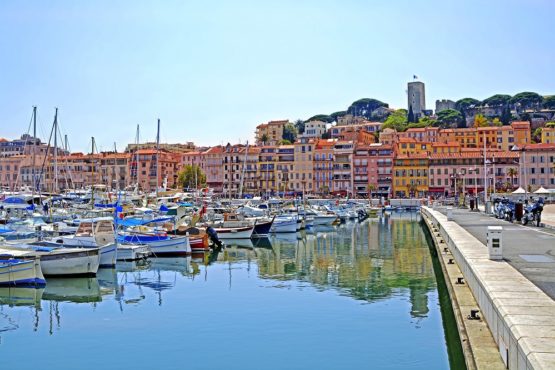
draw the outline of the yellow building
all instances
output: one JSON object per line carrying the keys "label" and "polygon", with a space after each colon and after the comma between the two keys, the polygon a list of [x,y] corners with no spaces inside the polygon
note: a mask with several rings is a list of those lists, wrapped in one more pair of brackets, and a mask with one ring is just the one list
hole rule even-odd
{"label": "yellow building", "polygon": [[290,192],[293,188],[292,180],[294,169],[294,145],[281,145],[279,146],[264,146],[260,148],[258,168],[259,192],[262,194],[274,194],[286,192]]}
{"label": "yellow building", "polygon": [[461,148],[461,146],[459,142],[453,141],[455,142],[444,142],[432,143],[430,153],[439,154],[451,153],[455,153],[460,152]]}
{"label": "yellow building", "polygon": [[303,192],[303,190],[307,193],[311,193],[313,190],[313,177],[314,173],[313,168],[313,158],[315,146],[315,140],[301,137],[294,145],[294,161],[292,181],[292,187],[295,192]]}
{"label": "yellow building", "polygon": [[427,142],[422,142],[412,138],[399,137],[397,144],[396,153],[399,155],[427,154],[431,149],[431,143]]}
{"label": "yellow building", "polygon": [[287,120],[282,120],[278,121],[271,121],[265,124],[261,124],[256,127],[256,145],[277,145],[283,137],[284,127],[290,122]]}
{"label": "yellow building", "polygon": [[421,154],[404,155],[398,154],[394,161],[393,174],[393,191],[394,197],[424,197],[428,191],[428,154]]}
{"label": "yellow building", "polygon": [[542,128],[541,139],[541,143],[555,143],[555,126],[550,126],[552,127],[544,127]]}

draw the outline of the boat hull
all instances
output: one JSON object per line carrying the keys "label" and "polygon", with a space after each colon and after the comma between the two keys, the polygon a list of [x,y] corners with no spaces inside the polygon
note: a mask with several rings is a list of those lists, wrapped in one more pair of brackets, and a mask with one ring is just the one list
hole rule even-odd
{"label": "boat hull", "polygon": [[133,261],[143,259],[148,257],[151,253],[150,249],[147,245],[133,244],[119,244],[117,247],[116,261]]}
{"label": "boat hull", "polygon": [[249,227],[227,228],[215,228],[215,229],[220,240],[233,239],[250,239],[253,233],[254,225]]}
{"label": "boat hull", "polygon": [[115,266],[117,257],[117,244],[115,243],[111,243],[99,248],[100,252],[100,262],[99,266],[102,267],[110,267]]}
{"label": "boat hull", "polygon": [[314,216],[314,220],[313,223],[315,226],[318,225],[331,225],[337,220],[337,216],[331,215],[325,215],[321,216]]}
{"label": "boat hull", "polygon": [[45,254],[41,256],[40,260],[42,272],[46,276],[59,276],[82,275],[96,275],[100,262],[99,250],[96,248],[80,248],[73,251],[66,251],[50,254]]}
{"label": "boat hull", "polygon": [[40,286],[45,285],[45,280],[40,266],[40,262],[38,259],[26,260],[17,260],[8,260],[0,261],[0,286],[18,286],[22,285],[31,286]]}
{"label": "boat hull", "polygon": [[262,237],[266,237],[270,234],[273,223],[273,219],[272,221],[258,223],[255,225],[252,237],[258,238]]}
{"label": "boat hull", "polygon": [[123,242],[136,243],[144,244],[148,246],[152,254],[157,257],[164,257],[177,256],[190,254],[192,252],[188,236],[161,237],[157,238],[154,236],[149,236],[143,239],[143,236],[135,235],[125,235],[123,238]]}
{"label": "boat hull", "polygon": [[271,230],[272,233],[293,233],[297,232],[297,220],[293,219],[289,220],[281,221],[274,221]]}

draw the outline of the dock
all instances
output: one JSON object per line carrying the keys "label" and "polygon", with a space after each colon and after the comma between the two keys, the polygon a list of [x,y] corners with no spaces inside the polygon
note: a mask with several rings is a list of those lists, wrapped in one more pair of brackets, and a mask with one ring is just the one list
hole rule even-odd
{"label": "dock", "polygon": [[[471,212],[466,209],[452,209],[452,216],[448,222],[446,207],[422,207],[421,212],[437,243],[444,243],[444,252],[452,257],[442,256],[443,259],[451,259],[462,275],[464,284],[469,287],[472,297],[466,297],[464,302],[457,302],[457,296],[452,294],[452,299],[461,312],[459,316],[464,322],[458,327],[463,341],[467,338],[469,343],[462,343],[466,354],[473,353],[476,368],[489,368],[487,354],[484,359],[484,350],[479,357],[482,345],[488,345],[487,337],[481,342],[476,336],[487,334],[482,330],[473,334],[468,328],[475,326],[475,321],[484,321],[498,350],[497,354],[490,353],[488,358],[495,363],[500,357],[505,368],[514,369],[555,369],[555,258],[552,251],[555,246],[555,235],[552,231],[513,224],[493,218],[480,212]],[[487,226],[503,226],[503,260],[491,260],[486,243]],[[469,320],[472,299],[468,298],[474,298],[480,320]],[[446,281],[453,281],[453,277],[444,270]],[[470,352],[464,347],[469,346]]]}

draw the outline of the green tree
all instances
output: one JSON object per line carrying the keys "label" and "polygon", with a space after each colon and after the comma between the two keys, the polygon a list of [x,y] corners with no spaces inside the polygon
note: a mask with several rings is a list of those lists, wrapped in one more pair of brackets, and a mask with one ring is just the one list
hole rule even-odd
{"label": "green tree", "polygon": [[203,187],[206,185],[206,176],[198,165],[186,165],[182,170],[178,172],[178,177],[177,181],[180,187],[185,188],[191,188],[189,189]]}
{"label": "green tree", "polygon": [[473,127],[477,128],[480,127],[484,127],[488,125],[488,121],[486,117],[485,117],[481,114],[476,114],[474,118],[474,123]]}
{"label": "green tree", "polygon": [[371,113],[376,109],[382,107],[389,107],[389,105],[376,99],[368,98],[364,98],[356,101],[351,104],[346,112],[355,116],[361,116],[371,120]]}
{"label": "green tree", "polygon": [[412,123],[416,122],[415,116],[412,107],[412,105],[410,105],[407,117],[407,121],[410,123]]}
{"label": "green tree", "polygon": [[534,141],[536,143],[540,143],[541,141],[542,128],[540,127],[539,127],[535,129],[532,135],[532,141]]}
{"label": "green tree", "polygon": [[327,131],[323,133],[321,137],[323,139],[329,139],[331,138],[331,134],[330,131]]}
{"label": "green tree", "polygon": [[287,140],[291,143],[294,143],[297,137],[297,131],[296,127],[293,124],[289,123],[284,126],[283,132],[282,139]]}
{"label": "green tree", "polygon": [[347,111],[340,111],[332,113],[329,115],[333,120],[334,122],[338,122],[338,118],[345,116],[347,113]]}
{"label": "green tree", "polygon": [[406,129],[407,121],[407,111],[404,109],[398,109],[388,116],[384,123],[381,127],[382,130],[386,128],[390,128],[394,129],[398,131],[403,131]]}
{"label": "green tree", "polygon": [[459,112],[466,111],[469,107],[474,106],[478,106],[482,103],[478,100],[473,98],[465,98],[458,100],[455,104],[455,109],[459,111]]}
{"label": "green tree", "polygon": [[503,106],[504,107],[508,105],[511,98],[511,96],[510,95],[500,94],[496,94],[482,101],[482,105],[487,105],[491,107]]}
{"label": "green tree", "polygon": [[437,125],[441,127],[446,127],[457,126],[463,121],[463,117],[460,111],[452,109],[445,109],[447,110],[440,111],[437,115]]}
{"label": "green tree", "polygon": [[436,120],[430,118],[430,117],[425,116],[420,118],[419,119],[418,124],[424,125],[420,127],[424,127],[433,126],[435,123],[436,125]]}
{"label": "green tree", "polygon": [[507,174],[511,179],[511,188],[515,187],[513,186],[514,182],[514,178],[517,174],[518,173],[516,169],[514,168],[510,168],[507,170]]}
{"label": "green tree", "polygon": [[555,127],[555,122],[547,122],[545,125],[545,127]]}
{"label": "green tree", "polygon": [[[294,125],[298,133],[300,134],[304,133],[305,127],[305,121],[301,120],[302,119],[297,119],[294,123]],[[307,120],[310,121],[311,119]]]}
{"label": "green tree", "polygon": [[503,125],[509,125],[512,119],[510,108],[508,106],[504,108],[501,116],[500,119]]}
{"label": "green tree", "polygon": [[509,102],[514,105],[520,107],[520,109],[525,109],[538,108],[543,102],[543,97],[538,94],[534,92],[521,92],[512,97]]}
{"label": "green tree", "polygon": [[548,96],[544,96],[543,100],[543,104],[544,108],[549,109],[555,109],[555,95],[552,95]]}
{"label": "green tree", "polygon": [[264,133],[261,138],[261,140],[264,146],[265,145],[266,145],[269,140],[269,136],[265,133]]}
{"label": "green tree", "polygon": [[314,121],[321,121],[327,123],[331,123],[335,121],[335,120],[331,115],[319,114],[314,116],[313,116],[306,120],[305,122]]}
{"label": "green tree", "polygon": [[289,140],[287,139],[283,139],[279,141],[278,144],[279,145],[290,145],[293,143]]}

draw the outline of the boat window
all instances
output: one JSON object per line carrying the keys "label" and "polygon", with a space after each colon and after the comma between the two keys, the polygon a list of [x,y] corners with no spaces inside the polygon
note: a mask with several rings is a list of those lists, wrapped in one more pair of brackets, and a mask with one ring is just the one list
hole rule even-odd
{"label": "boat window", "polygon": [[77,236],[90,236],[92,233],[92,223],[88,222],[81,222],[76,233]]}

